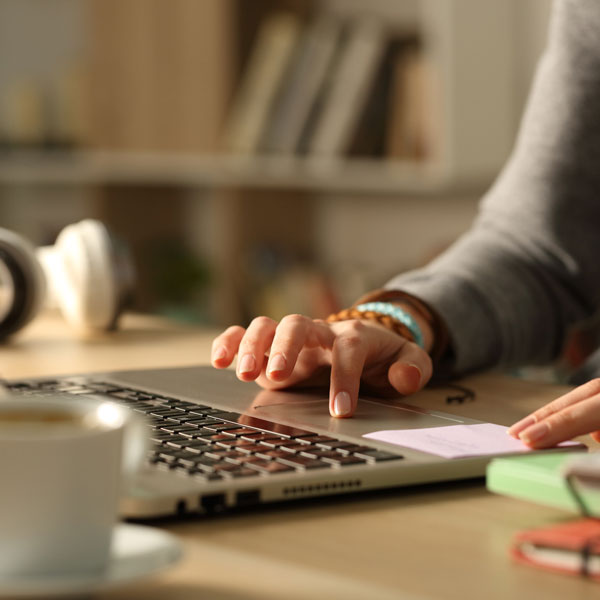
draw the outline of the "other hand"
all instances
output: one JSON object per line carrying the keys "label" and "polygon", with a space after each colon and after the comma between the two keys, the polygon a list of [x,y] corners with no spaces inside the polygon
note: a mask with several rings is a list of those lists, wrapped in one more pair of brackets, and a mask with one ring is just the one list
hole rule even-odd
{"label": "other hand", "polygon": [[364,320],[352,320],[329,323],[299,315],[287,315],[279,323],[267,317],[256,317],[247,328],[231,326],[215,339],[212,346],[212,364],[217,368],[227,368],[238,354],[237,375],[243,381],[255,381],[265,389],[275,389],[294,386],[329,385],[329,410],[333,417],[350,417],[355,413],[360,387],[378,395],[403,395],[416,392],[426,384],[432,373],[432,364],[427,352],[405,338],[375,322]]}
{"label": "other hand", "polygon": [[550,447],[577,436],[590,433],[595,440],[600,442],[600,379],[593,379],[551,402],[513,425],[509,430],[509,434],[534,448],[541,448]]}

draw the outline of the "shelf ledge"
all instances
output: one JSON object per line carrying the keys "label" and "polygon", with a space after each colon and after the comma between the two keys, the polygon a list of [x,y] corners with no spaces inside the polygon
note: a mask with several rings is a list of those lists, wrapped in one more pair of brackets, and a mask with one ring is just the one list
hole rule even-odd
{"label": "shelf ledge", "polygon": [[168,185],[197,188],[246,188],[293,189],[313,192],[355,194],[403,194],[426,195],[480,190],[491,182],[491,174],[479,174],[463,178],[452,177],[434,165],[404,161],[368,159],[327,159],[266,156],[206,155],[128,152],[32,152],[6,153],[0,160],[0,185]]}

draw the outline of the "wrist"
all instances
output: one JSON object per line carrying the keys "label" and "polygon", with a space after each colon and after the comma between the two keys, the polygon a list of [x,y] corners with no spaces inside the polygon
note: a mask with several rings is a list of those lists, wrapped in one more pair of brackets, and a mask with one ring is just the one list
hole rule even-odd
{"label": "wrist", "polygon": [[435,310],[419,298],[400,290],[387,290],[383,289],[370,292],[360,298],[354,305],[377,301],[391,303],[410,313],[422,331],[424,349],[429,353],[434,363],[438,363],[440,359],[447,351],[449,347],[449,335],[445,322]]}
{"label": "wrist", "polygon": [[434,331],[430,324],[419,311],[415,310],[414,307],[403,301],[391,301],[391,303],[397,306],[412,317],[420,329],[422,336],[422,347],[430,354],[434,344]]}
{"label": "wrist", "polygon": [[415,343],[422,348],[424,348],[424,343],[423,334],[420,326],[413,316],[411,311],[408,311],[397,303],[376,301],[360,304],[356,304],[353,308],[358,314],[360,318],[375,319],[379,320],[390,319],[388,326],[404,337]]}

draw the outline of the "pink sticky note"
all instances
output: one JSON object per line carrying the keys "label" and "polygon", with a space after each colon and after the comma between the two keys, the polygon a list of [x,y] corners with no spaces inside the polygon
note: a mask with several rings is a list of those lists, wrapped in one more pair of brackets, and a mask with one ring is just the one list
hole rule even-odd
{"label": "pink sticky note", "polygon": [[[384,430],[366,434],[362,437],[402,446],[448,458],[455,458],[525,452],[530,451],[529,447],[507,434],[507,427],[489,423],[466,424],[419,429],[399,430]],[[560,446],[579,445],[575,442],[563,442]]]}

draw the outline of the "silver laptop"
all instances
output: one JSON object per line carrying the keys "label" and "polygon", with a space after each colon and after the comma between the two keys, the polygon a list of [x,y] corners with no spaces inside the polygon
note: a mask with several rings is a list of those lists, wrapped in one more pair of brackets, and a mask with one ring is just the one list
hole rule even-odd
{"label": "silver laptop", "polygon": [[480,422],[411,405],[404,400],[384,400],[361,398],[355,417],[350,419],[330,419],[324,392],[264,391],[254,384],[240,382],[232,370],[219,371],[210,367],[122,371],[7,382],[15,392],[39,395],[60,393],[99,396],[124,403],[147,417],[152,445],[146,467],[122,502],[122,514],[128,518],[147,519],[190,513],[214,513],[259,504],[482,476],[491,456],[450,459],[384,442],[363,438],[365,434],[381,430],[414,429]]}

